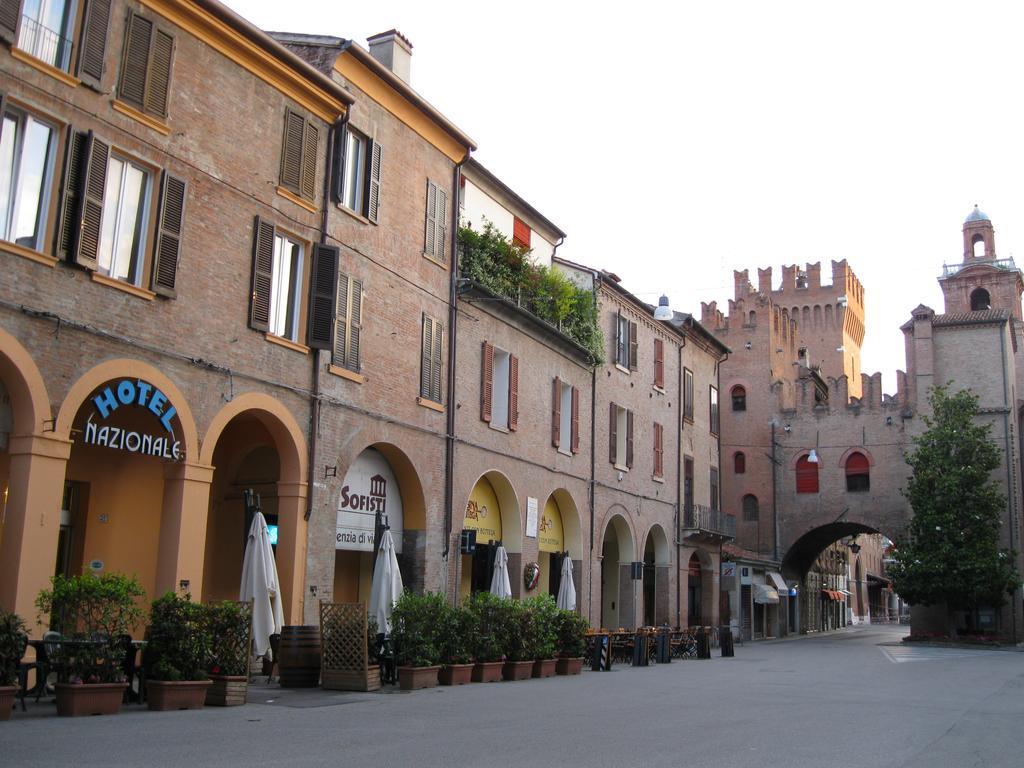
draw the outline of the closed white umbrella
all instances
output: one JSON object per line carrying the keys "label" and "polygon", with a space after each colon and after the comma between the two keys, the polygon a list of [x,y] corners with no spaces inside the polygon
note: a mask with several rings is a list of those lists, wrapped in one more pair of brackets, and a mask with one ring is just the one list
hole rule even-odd
{"label": "closed white umbrella", "polygon": [[390,633],[392,609],[403,592],[403,584],[399,568],[392,536],[389,529],[384,529],[377,555],[370,596],[370,615],[376,617],[377,631],[386,635]]}
{"label": "closed white umbrella", "polygon": [[512,597],[512,593],[509,578],[507,561],[508,561],[506,550],[503,546],[499,546],[496,551],[495,560],[490,592],[499,597],[508,598]]}
{"label": "closed white umbrella", "polygon": [[557,599],[557,608],[571,611],[576,609],[576,591],[573,580],[573,570],[571,558],[567,555],[562,558],[561,576]]}
{"label": "closed white umbrella", "polygon": [[257,511],[254,515],[248,535],[244,559],[240,592],[240,599],[244,602],[253,601],[252,630],[256,656],[264,656],[270,648],[269,639],[271,634],[280,634],[284,621],[277,569],[266,522],[261,512]]}

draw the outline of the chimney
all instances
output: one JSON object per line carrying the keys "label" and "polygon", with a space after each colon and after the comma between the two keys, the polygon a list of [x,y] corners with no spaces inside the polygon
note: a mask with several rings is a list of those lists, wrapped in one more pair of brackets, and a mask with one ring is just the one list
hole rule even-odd
{"label": "chimney", "polygon": [[410,83],[411,69],[412,43],[397,30],[393,29],[386,32],[380,33],[367,38],[369,51],[372,56],[406,83]]}

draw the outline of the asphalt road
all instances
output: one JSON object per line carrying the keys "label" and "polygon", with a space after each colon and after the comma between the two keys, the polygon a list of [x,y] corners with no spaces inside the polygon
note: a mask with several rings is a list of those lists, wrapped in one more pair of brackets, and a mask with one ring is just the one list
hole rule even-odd
{"label": "asphalt road", "polygon": [[7,766],[370,766],[575,766],[627,768],[634,766],[711,766],[733,768],[861,766],[915,768],[1024,766],[1020,735],[1024,717],[1024,653],[898,646],[905,629],[897,627],[857,627],[828,635],[738,646],[735,659],[691,660],[647,668],[619,667],[608,673],[585,672],[581,677],[443,688],[406,694],[357,694],[253,688],[248,706],[156,714],[131,706],[118,716],[74,719],[56,718],[51,704],[40,704],[0,725],[0,765]]}

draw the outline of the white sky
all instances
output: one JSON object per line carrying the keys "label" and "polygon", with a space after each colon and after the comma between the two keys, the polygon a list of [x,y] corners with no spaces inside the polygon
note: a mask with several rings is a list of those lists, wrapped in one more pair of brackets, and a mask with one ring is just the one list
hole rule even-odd
{"label": "white sky", "polygon": [[475,157],[569,234],[558,255],[620,274],[626,287],[651,301],[666,291],[674,308],[700,315],[700,301],[732,297],[732,270],[747,268],[756,287],[756,267],[774,266],[777,285],[783,264],[821,261],[827,282],[831,259],[847,258],[865,286],[868,331],[863,351],[863,371],[883,371],[885,390],[895,391],[894,371],[905,366],[901,325],[919,302],[943,311],[937,280],[942,264],[962,261],[961,224],[976,202],[994,221],[998,256],[1024,255],[1024,194],[1021,88],[1024,8],[1010,2],[788,2],[566,3],[523,0],[514,5],[480,2],[387,2],[330,4],[307,1],[228,0],[229,6],[263,29],[338,35],[364,44],[367,36],[396,27],[413,42],[412,85],[480,145]]}

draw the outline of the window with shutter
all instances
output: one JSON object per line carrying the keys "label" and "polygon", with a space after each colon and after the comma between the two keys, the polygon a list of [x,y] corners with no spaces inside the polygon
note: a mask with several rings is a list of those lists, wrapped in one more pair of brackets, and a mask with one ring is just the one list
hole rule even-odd
{"label": "window with shutter", "polygon": [[795,474],[796,476],[796,493],[819,493],[818,462],[811,462],[807,455],[803,455],[797,461]]}
{"label": "window with shutter", "polygon": [[731,393],[732,411],[735,412],[742,412],[746,411],[746,392],[744,386],[737,385],[732,388]]}
{"label": "window with shutter", "polygon": [[381,184],[382,146],[376,141],[371,140],[369,148],[369,158],[367,178],[366,203],[364,214],[371,223],[378,223],[380,204]]}
{"label": "window with shutter", "polygon": [[118,91],[118,96],[121,101],[147,114],[164,119],[168,113],[168,102],[174,50],[174,40],[173,36],[156,27],[151,20],[131,11],[128,18]]}
{"label": "window with shutter", "polygon": [[664,389],[664,341],[657,337],[654,341],[654,386]]}
{"label": "window with shutter", "polygon": [[4,95],[0,92],[0,214],[0,239],[34,250],[41,250],[47,220],[49,179],[52,174],[58,134],[56,128],[26,111],[7,104]]}
{"label": "window with shutter", "polygon": [[531,228],[523,221],[517,217],[513,217],[513,232],[512,241],[514,245],[529,249],[531,246]]}
{"label": "window with shutter", "polygon": [[[104,201],[107,178],[107,168],[109,157],[109,145],[90,132],[85,146],[81,180],[82,184],[80,209],[80,223],[76,241],[74,261],[78,265],[88,269],[97,269],[101,237],[103,233],[102,225],[107,212]],[[117,196],[126,203],[126,210],[131,212],[130,203],[133,197],[138,204],[138,193],[133,194],[127,189],[128,197]],[[114,242],[109,240],[108,252],[112,254]],[[110,215],[115,215],[119,205],[110,211]],[[138,181],[137,174],[132,174],[133,178]],[[125,237],[130,233],[122,230]],[[130,250],[127,255],[129,261],[131,257]],[[126,165],[122,160],[120,166]],[[108,215],[108,221],[112,220]]]}
{"label": "window with shutter", "polygon": [[57,228],[56,247],[56,257],[72,262],[75,252],[80,222],[79,206],[81,201],[81,175],[83,160],[87,146],[88,135],[75,130],[73,126],[69,126],[65,135],[65,150],[62,183],[60,193],[60,217]]}
{"label": "window with shutter", "polygon": [[514,355],[509,355],[509,377],[508,400],[508,426],[511,431],[517,430],[518,426],[519,408],[518,410],[519,362],[518,357]]}
{"label": "window with shutter", "polygon": [[654,456],[654,460],[653,464],[654,468],[653,475],[658,478],[663,477],[664,473],[663,454],[664,456],[663,435],[663,429],[662,425],[654,422],[653,426]]}
{"label": "window with shutter", "polygon": [[441,403],[442,327],[439,321],[430,317],[424,313],[421,344],[421,370],[420,397],[436,403]]}
{"label": "window with shutter", "polygon": [[632,468],[634,461],[634,415],[632,410],[626,410],[626,444],[625,449],[626,467]]}
{"label": "window with shutter", "polygon": [[625,315],[618,311],[613,317],[613,337],[615,346],[613,356],[615,363],[624,368],[630,369],[631,359],[631,324]]}
{"label": "window with shutter", "polygon": [[719,473],[717,467],[712,467],[710,470],[710,503],[711,509],[716,511],[720,509],[720,492]]}
{"label": "window with shutter", "polygon": [[110,0],[87,0],[84,10],[78,55],[77,75],[82,82],[98,90],[102,89],[102,82],[110,17]]}
{"label": "window with shutter", "polygon": [[711,434],[718,435],[720,430],[719,415],[719,408],[718,389],[713,386],[709,386],[709,407],[710,429]]}
{"label": "window with shutter", "polygon": [[494,347],[485,340],[482,344],[481,369],[481,420],[488,423],[492,422],[493,387]]}
{"label": "window with shutter", "polygon": [[571,443],[570,450],[572,454],[578,453],[580,449],[580,393],[578,388],[572,386],[571,391]]}
{"label": "window with shutter", "polygon": [[683,375],[683,417],[685,421],[693,422],[694,416],[694,378],[693,373],[689,368],[684,368]]}
{"label": "window with shutter", "polygon": [[628,366],[631,371],[638,369],[638,359],[637,355],[638,349],[638,327],[636,322],[629,322],[629,362]]}
{"label": "window with shutter", "polygon": [[16,47],[60,71],[69,72],[71,63],[76,12],[74,0],[48,0],[44,2],[29,1],[22,4],[16,0],[0,0],[0,38],[13,43],[16,37]]}
{"label": "window with shutter", "polygon": [[335,321],[335,305],[337,290],[339,251],[338,247],[316,244],[313,248],[313,259],[311,277],[308,324],[307,329],[307,345],[313,349],[332,350],[332,333]]}
{"label": "window with shutter", "polygon": [[614,402],[609,402],[609,462],[614,465],[618,463],[618,458],[619,452],[618,448],[619,418],[619,409]]}
{"label": "window with shutter", "polygon": [[433,346],[431,361],[431,395],[433,400],[438,403],[442,403],[442,351],[443,327],[440,321],[435,319],[434,323]]}
{"label": "window with shutter", "polygon": [[428,180],[427,184],[425,224],[424,255],[442,262],[446,261],[448,226],[447,194],[443,187]]}
{"label": "window with shutter", "polygon": [[157,236],[155,241],[153,266],[151,274],[151,288],[154,292],[167,297],[176,297],[176,282],[183,232],[186,191],[186,182],[169,174],[165,170],[161,187],[160,205],[157,222]]}
{"label": "window with shutter", "polygon": [[282,187],[312,202],[316,195],[316,172],[318,155],[319,129],[302,115],[290,109],[286,109],[279,182]]}
{"label": "window with shutter", "polygon": [[256,216],[254,224],[253,258],[252,281],[249,324],[253,329],[266,332],[270,327],[270,317],[271,293],[273,278],[276,229],[272,223]]}
{"label": "window with shutter", "polygon": [[339,271],[337,279],[337,295],[335,315],[335,332],[332,356],[334,365],[358,373],[361,369],[361,318],[363,282]]}
{"label": "window with shutter", "polygon": [[738,451],[734,455],[734,474],[745,474],[745,453]]}
{"label": "window with shutter", "polygon": [[870,490],[870,467],[868,459],[863,453],[857,452],[853,452],[848,457],[845,464],[846,484],[847,492],[865,492]]}
{"label": "window with shutter", "polygon": [[551,426],[551,444],[556,448],[561,447],[561,427],[562,381],[556,376],[552,382],[552,403]]}

